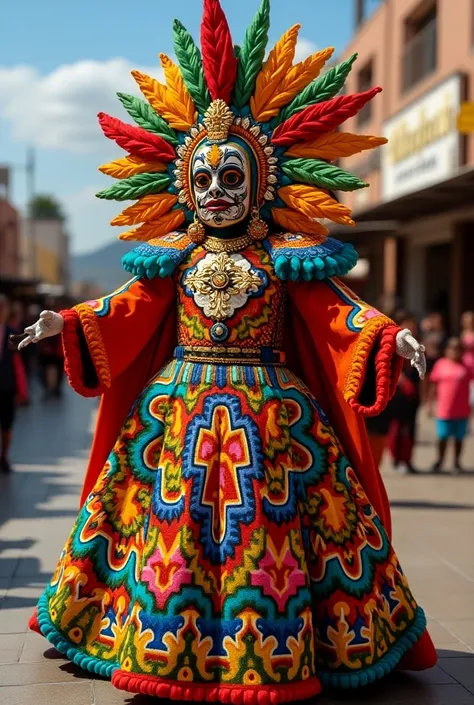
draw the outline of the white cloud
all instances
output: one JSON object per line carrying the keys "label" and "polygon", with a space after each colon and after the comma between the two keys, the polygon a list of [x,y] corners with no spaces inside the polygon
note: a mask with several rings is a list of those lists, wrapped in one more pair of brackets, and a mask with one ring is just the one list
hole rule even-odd
{"label": "white cloud", "polygon": [[319,51],[319,47],[315,43],[310,40],[306,39],[302,37],[299,37],[296,47],[295,56],[295,63],[302,61],[311,55]]}
{"label": "white cloud", "polygon": [[41,147],[61,149],[77,152],[93,152],[98,147],[103,150],[104,140],[96,118],[98,112],[103,111],[122,118],[125,114],[115,94],[118,91],[141,95],[130,73],[131,69],[136,68],[157,78],[162,79],[162,70],[158,65],[152,68],[134,66],[125,58],[114,58],[106,61],[84,60],[71,64],[60,66],[48,74],[42,75],[32,66],[0,67],[0,116],[11,121],[14,139],[27,141]]}
{"label": "white cloud", "polygon": [[[70,64],[59,66],[48,74],[42,75],[33,66],[0,67],[0,116],[11,121],[13,139],[31,143],[44,148],[52,148],[81,153],[86,152],[104,151],[104,141],[95,115],[101,111],[126,119],[126,114],[114,93],[121,91],[141,95],[130,73],[134,67],[161,80],[164,73],[159,65],[152,67],[136,67],[126,58],[112,58],[105,61],[83,60]],[[300,61],[319,49],[311,40],[300,37],[297,44],[295,60]]]}
{"label": "white cloud", "polygon": [[119,202],[100,199],[96,198],[96,193],[106,186],[111,184],[98,181],[92,186],[86,186],[80,190],[64,196],[61,199],[68,217],[67,228],[72,235],[72,249],[75,253],[90,251],[115,240],[121,232],[127,229],[126,227],[114,227],[110,226],[111,219],[121,212],[124,208],[128,206],[129,202]]}

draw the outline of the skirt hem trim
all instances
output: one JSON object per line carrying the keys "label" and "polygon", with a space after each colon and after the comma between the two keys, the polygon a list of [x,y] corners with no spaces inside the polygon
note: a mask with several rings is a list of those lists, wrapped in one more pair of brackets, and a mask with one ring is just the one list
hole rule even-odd
{"label": "skirt hem trim", "polygon": [[336,673],[328,671],[318,671],[318,676],[324,686],[343,689],[355,689],[372,683],[384,677],[396,669],[403,657],[415,644],[421,637],[425,631],[427,625],[425,613],[421,607],[418,607],[415,614],[415,618],[413,623],[409,630],[403,634],[397,643],[391,647],[390,651],[386,654],[375,664],[359,671],[354,673]]}
{"label": "skirt hem trim", "polygon": [[229,703],[233,705],[275,705],[309,698],[321,693],[321,683],[317,677],[295,683],[289,683],[282,685],[242,685],[187,682],[178,682],[142,674],[136,674],[118,670],[113,673],[112,684],[118,689],[133,693],[174,700],[216,702]]}

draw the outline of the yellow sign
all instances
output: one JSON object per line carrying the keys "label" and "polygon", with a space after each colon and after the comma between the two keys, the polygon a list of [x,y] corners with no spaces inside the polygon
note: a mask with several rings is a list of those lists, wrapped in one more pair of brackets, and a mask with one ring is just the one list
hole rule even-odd
{"label": "yellow sign", "polygon": [[469,134],[474,133],[474,102],[465,102],[461,104],[461,110],[458,116],[457,121],[457,127],[458,131],[462,134]]}
{"label": "yellow sign", "polygon": [[401,119],[389,136],[389,146],[391,161],[395,164],[420,151],[424,148],[451,133],[455,128],[456,111],[452,103],[452,97],[450,92],[446,91],[440,106],[436,106],[437,109],[428,114],[424,105],[420,106],[417,111],[412,113],[409,119]]}

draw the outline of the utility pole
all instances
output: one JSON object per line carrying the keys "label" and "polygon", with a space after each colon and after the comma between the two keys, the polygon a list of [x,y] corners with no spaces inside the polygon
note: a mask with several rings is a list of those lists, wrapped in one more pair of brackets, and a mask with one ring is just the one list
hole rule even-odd
{"label": "utility pole", "polygon": [[[34,147],[29,147],[27,155],[26,171],[27,177],[27,208],[29,209],[33,201],[35,194],[35,152]],[[32,278],[36,279],[38,272],[36,229],[35,219],[32,212],[27,212],[28,224],[32,269]]]}
{"label": "utility pole", "polygon": [[355,0],[355,30],[357,31],[360,27],[364,21],[365,9],[365,4],[364,0]]}

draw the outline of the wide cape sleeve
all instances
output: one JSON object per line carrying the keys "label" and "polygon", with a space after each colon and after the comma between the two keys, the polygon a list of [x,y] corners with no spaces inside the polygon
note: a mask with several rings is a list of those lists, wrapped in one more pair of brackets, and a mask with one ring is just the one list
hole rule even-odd
{"label": "wide cape sleeve", "polygon": [[81,506],[95,484],[107,460],[130,408],[147,383],[171,357],[176,343],[175,285],[172,279],[143,280],[135,278],[109,296],[81,304],[69,310],[61,312],[66,324],[62,335],[66,373],[70,384],[77,392],[85,396],[102,396],[101,400],[91,452],[81,497]]}
{"label": "wide cape sleeve", "polygon": [[289,328],[287,356],[289,365],[304,381],[324,409],[346,454],[357,473],[370,500],[383,522],[387,533],[391,534],[390,506],[380,474],[374,464],[363,417],[376,414],[382,411],[395,391],[403,360],[395,353],[396,335],[399,329],[390,319],[363,302],[339,280],[326,280],[321,282],[301,283],[289,283]]}
{"label": "wide cape sleeve", "polygon": [[[289,316],[285,347],[289,366],[306,384],[324,410],[369,499],[382,521],[387,534],[391,537],[390,505],[380,473],[373,460],[363,417],[376,414],[383,410],[394,392],[403,362],[395,352],[397,328],[391,320],[363,302],[338,279],[311,283],[289,283]],[[427,630],[405,655],[399,665],[400,669],[423,670],[436,664],[437,654],[429,634]]]}

